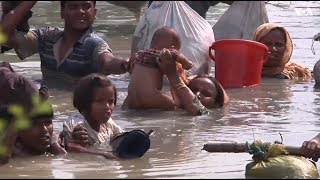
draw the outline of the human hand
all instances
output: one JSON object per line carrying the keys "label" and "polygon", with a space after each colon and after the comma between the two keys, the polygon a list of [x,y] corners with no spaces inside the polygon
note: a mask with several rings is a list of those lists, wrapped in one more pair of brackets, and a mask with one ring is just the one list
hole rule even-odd
{"label": "human hand", "polygon": [[89,145],[89,138],[90,138],[88,133],[87,130],[79,125],[77,125],[74,129],[72,133],[72,142],[75,143],[79,144],[85,147],[85,146]]}
{"label": "human hand", "polygon": [[120,158],[112,153],[106,152],[101,154],[103,155],[102,156],[106,158],[107,159],[118,159]]}
{"label": "human hand", "polygon": [[312,158],[313,160],[317,162],[320,156],[320,142],[318,140],[314,139],[313,139],[309,141],[304,141],[301,148],[301,151],[304,156],[308,158]]}
{"label": "human hand", "polygon": [[134,62],[137,57],[137,53],[133,53],[135,54],[132,54],[128,61],[128,65],[127,72],[129,72],[131,75],[134,66]]}
{"label": "human hand", "polygon": [[161,51],[161,52],[158,59],[156,61],[159,66],[159,67],[163,74],[169,75],[177,73],[176,63],[172,57],[172,56],[169,50],[165,48]]}

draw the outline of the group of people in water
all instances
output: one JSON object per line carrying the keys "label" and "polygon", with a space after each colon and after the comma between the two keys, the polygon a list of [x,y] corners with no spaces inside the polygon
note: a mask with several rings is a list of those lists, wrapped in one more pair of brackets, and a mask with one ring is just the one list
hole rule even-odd
{"label": "group of people in water", "polygon": [[[77,152],[101,155],[109,159],[118,158],[116,154],[107,152],[100,152],[90,147],[97,145],[108,145],[113,137],[124,132],[111,117],[114,108],[117,104],[117,90],[113,83],[108,79],[107,75],[130,73],[130,80],[128,88],[128,94],[121,108],[136,109],[184,110],[193,115],[204,115],[212,109],[227,106],[229,102],[229,96],[219,82],[213,77],[208,74],[200,74],[188,75],[187,70],[193,67],[192,62],[179,52],[181,41],[178,33],[170,27],[162,27],[155,32],[149,49],[142,50],[128,58],[114,56],[111,49],[105,41],[99,37],[92,27],[96,14],[95,1],[61,1],[61,17],[64,21],[64,29],[56,28],[41,28],[24,32],[17,30],[17,26],[23,21],[37,1],[23,1],[15,7],[7,11],[1,22],[2,31],[9,39],[2,47],[14,48],[20,59],[24,59],[36,53],[40,54],[41,68],[44,81],[52,78],[73,83],[75,87],[73,93],[73,105],[77,111],[64,122],[62,132],[57,135],[53,132],[53,110],[45,113],[27,113],[32,123],[31,127],[20,131],[16,131],[10,128],[15,116],[10,112],[10,104],[20,104],[29,112],[33,111],[32,97],[37,94],[43,102],[47,101],[49,97],[49,89],[43,84],[39,90],[34,82],[23,76],[16,73],[9,63],[3,62],[0,69],[0,118],[7,119],[8,127],[2,142],[7,148],[7,153],[0,156],[1,163],[7,163],[12,156],[32,155],[45,153],[64,154],[68,152]],[[286,79],[312,79],[311,71],[297,64],[289,62],[292,54],[293,48],[291,37],[285,28],[273,23],[266,23],[257,28],[252,40],[264,43],[270,50],[270,60],[263,66],[262,77],[268,77]],[[304,142],[301,149],[306,157],[318,160],[320,153],[320,134],[309,141]],[[163,93],[163,76],[168,78],[171,96]]]}

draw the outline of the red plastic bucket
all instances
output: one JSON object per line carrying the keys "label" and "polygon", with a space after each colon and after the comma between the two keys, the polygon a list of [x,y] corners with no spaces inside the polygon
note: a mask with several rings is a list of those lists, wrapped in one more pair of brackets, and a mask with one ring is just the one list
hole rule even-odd
{"label": "red plastic bucket", "polygon": [[[215,77],[221,84],[225,88],[236,88],[255,85],[260,83],[261,77],[261,73],[263,64],[266,63],[269,58],[269,54],[267,46],[261,43],[254,41],[239,39],[225,39],[214,42],[209,48],[209,55],[211,59],[215,61]],[[215,55],[212,54],[212,50],[215,50]]]}

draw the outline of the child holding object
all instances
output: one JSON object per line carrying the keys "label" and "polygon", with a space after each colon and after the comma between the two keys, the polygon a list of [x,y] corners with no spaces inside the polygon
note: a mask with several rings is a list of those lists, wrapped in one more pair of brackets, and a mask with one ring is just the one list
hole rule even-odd
{"label": "child holding object", "polygon": [[113,111],[117,101],[117,91],[115,87],[112,83],[106,76],[93,73],[81,78],[74,91],[73,98],[73,105],[78,111],[70,116],[63,124],[63,129],[62,134],[65,147],[68,152],[81,152],[93,154],[102,155],[108,158],[117,158],[111,153],[101,153],[89,147],[96,145],[108,145],[111,139],[117,134],[125,132],[116,124],[111,117]]}

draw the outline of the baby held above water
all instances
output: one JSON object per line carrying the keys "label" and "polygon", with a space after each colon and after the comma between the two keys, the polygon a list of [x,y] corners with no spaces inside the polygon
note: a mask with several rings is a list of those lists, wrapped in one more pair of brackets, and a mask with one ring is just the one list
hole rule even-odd
{"label": "baby held above water", "polygon": [[132,71],[128,88],[128,95],[124,101],[123,108],[136,109],[153,108],[157,108],[161,109],[170,110],[174,109],[174,103],[172,98],[162,92],[163,80],[164,75],[160,69],[156,61],[164,48],[169,49],[172,57],[176,62],[176,65],[179,70],[179,72],[183,72],[184,70],[188,70],[193,67],[192,62],[187,59],[184,55],[179,52],[181,45],[181,41],[179,36],[176,31],[169,27],[165,26],[166,27],[159,28],[153,35],[149,49],[139,51],[134,58],[134,66]]}

